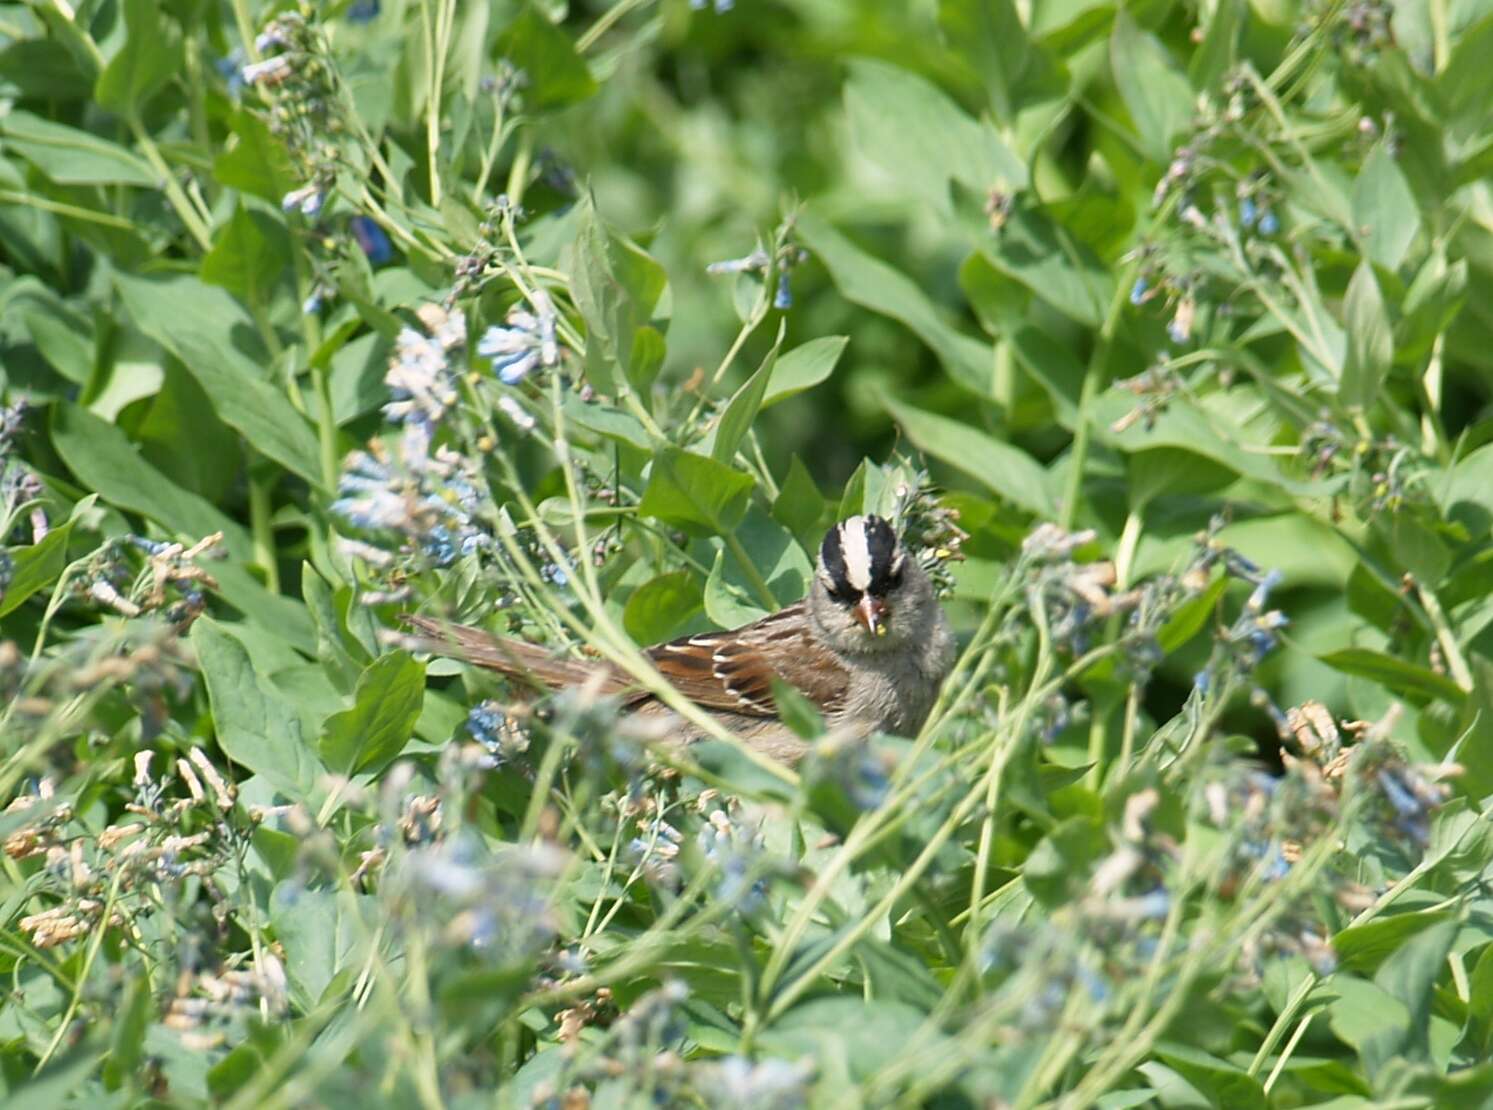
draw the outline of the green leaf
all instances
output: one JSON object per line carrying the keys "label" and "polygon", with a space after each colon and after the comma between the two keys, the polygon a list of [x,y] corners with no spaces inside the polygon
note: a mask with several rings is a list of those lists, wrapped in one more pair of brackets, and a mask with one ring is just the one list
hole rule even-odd
{"label": "green leaf", "polygon": [[1048,473],[1025,452],[957,420],[922,411],[886,396],[884,405],[914,445],[924,452],[973,477],[1003,498],[1038,516],[1051,516],[1055,511]]}
{"label": "green leaf", "polygon": [[527,6],[498,38],[496,53],[524,72],[527,79],[524,95],[525,103],[529,110],[538,111],[570,105],[586,99],[596,92],[598,87],[585,61],[577,52],[570,35],[556,26],[532,4]]}
{"label": "green leaf", "polygon": [[811,701],[795,687],[774,677],[771,685],[773,698],[779,717],[800,739],[813,740],[825,734],[826,726],[823,717]]}
{"label": "green leaf", "polygon": [[119,1010],[113,1021],[109,1053],[103,1062],[102,1077],[107,1090],[117,1090],[133,1077],[142,1055],[145,1035],[155,1008],[149,977],[142,972],[132,980]]}
{"label": "green leaf", "polygon": [[814,387],[830,376],[848,342],[848,336],[824,336],[809,341],[780,356],[773,370],[762,405],[766,408]]}
{"label": "green leaf", "polygon": [[0,133],[4,138],[6,148],[26,158],[53,182],[63,185],[96,185],[115,184],[157,189],[160,180],[146,162],[125,148],[87,132],[43,119],[25,111],[13,110],[0,118]]}
{"label": "green leaf", "polygon": [[948,49],[958,55],[984,83],[994,115],[1004,124],[1015,124],[1019,110],[1045,100],[1055,100],[1067,90],[1067,73],[1060,71],[1046,51],[1031,40],[1012,0],[940,0],[938,7],[939,26]]}
{"label": "green leaf", "polygon": [[1264,1110],[1270,1105],[1260,1081],[1236,1065],[1188,1045],[1171,1042],[1165,1042],[1157,1046],[1156,1055],[1194,1086],[1209,1097],[1213,1105],[1250,1110]]}
{"label": "green leaf", "polygon": [[290,599],[270,592],[243,564],[253,558],[253,546],[247,531],[198,495],[183,490],[142,458],[121,430],[73,404],[54,406],[51,425],[52,443],[82,486],[97,492],[103,501],[156,521],[189,544],[215,532],[224,533],[224,544],[233,559],[212,567],[223,597],[249,619],[271,626],[291,645],[309,653],[314,650],[313,630],[304,608]]}
{"label": "green leaf", "polygon": [[395,651],[381,656],[365,669],[358,680],[352,708],[332,715],[325,723],[318,747],[322,759],[330,770],[348,776],[365,773],[376,774],[396,758],[411,738],[422,708],[424,693],[425,668],[405,652]]}
{"label": "green leaf", "polygon": [[828,504],[800,458],[796,454],[791,457],[788,474],[781,483],[779,494],[773,504],[771,512],[773,518],[789,530],[806,549],[815,550],[822,537],[817,533],[824,520]]}
{"label": "green leaf", "polygon": [[257,363],[223,340],[240,321],[247,331],[254,327],[242,309],[227,293],[186,275],[157,280],[116,273],[113,280],[130,314],[139,328],[179,358],[212,400],[221,419],[243,435],[260,452],[319,488],[322,480],[316,435],[307,421]]}
{"label": "green leaf", "polygon": [[1413,1059],[1427,1060],[1431,1054],[1428,1033],[1433,988],[1443,972],[1447,972],[1446,960],[1462,924],[1461,919],[1438,922],[1417,933],[1388,957],[1374,976],[1375,984],[1404,1005],[1409,1017],[1408,1026],[1396,1051]]}
{"label": "green leaf", "polygon": [[1393,355],[1393,339],[1386,306],[1370,264],[1366,261],[1359,264],[1349,284],[1344,305],[1347,351],[1338,392],[1344,404],[1369,410],[1377,399],[1382,384],[1389,370]]}
{"label": "green leaf", "polygon": [[697,535],[723,535],[733,531],[745,515],[754,483],[751,477],[715,460],[667,446],[655,456],[639,509],[643,514]]}
{"label": "green leaf", "polygon": [[1086,882],[1096,862],[1111,851],[1110,841],[1100,821],[1080,814],[1062,821],[1033,849],[1023,868],[1023,881],[1027,889],[1045,906],[1054,907],[1064,904]]}
{"label": "green leaf", "polygon": [[1123,7],[1116,15],[1110,42],[1111,70],[1118,90],[1133,120],[1145,151],[1154,163],[1164,166],[1171,161],[1175,139],[1189,124],[1193,108],[1193,91],[1170,54],[1156,37],[1140,29]]}
{"label": "green leaf", "polygon": [[1466,695],[1454,681],[1431,670],[1376,651],[1359,648],[1348,648],[1318,656],[1322,662],[1340,672],[1370,679],[1394,693],[1422,702],[1428,699],[1439,699],[1458,706]]}
{"label": "green leaf", "polygon": [[199,270],[200,277],[206,283],[222,287],[246,304],[267,308],[275,286],[290,272],[290,258],[283,224],[261,211],[252,210],[240,200],[231,218],[217,230],[211,248],[203,258]]}
{"label": "green leaf", "polygon": [[300,802],[309,799],[323,770],[303,737],[299,715],[292,706],[258,679],[253,662],[243,644],[217,621],[203,616],[194,623],[190,636],[206,684],[218,745],[231,760],[259,775],[287,797]]}
{"label": "green leaf", "polygon": [[9,582],[0,591],[0,616],[4,616],[17,608],[35,593],[52,585],[60,576],[66,565],[67,544],[74,523],[70,521],[64,525],[52,528],[39,544],[9,549],[12,565]]}
{"label": "green leaf", "polygon": [[1364,253],[1370,261],[1388,271],[1398,270],[1420,226],[1420,215],[1414,196],[1396,161],[1389,141],[1383,140],[1376,144],[1363,163],[1353,188],[1352,207],[1356,235],[1361,236]]}
{"label": "green leaf", "polygon": [[1449,910],[1393,914],[1340,930],[1332,937],[1332,946],[1342,967],[1363,974],[1371,975],[1391,956],[1419,933],[1454,916]]}
{"label": "green leaf", "polygon": [[739,627],[757,620],[767,615],[767,610],[763,608],[748,589],[728,581],[726,574],[726,552],[722,549],[717,552],[703,592],[703,605],[706,614],[716,627],[728,629]]}
{"label": "green leaf", "polygon": [[1227,588],[1228,578],[1220,575],[1206,589],[1177,608],[1157,632],[1157,642],[1163,653],[1169,654],[1184,645],[1206,625]]}
{"label": "green leaf", "polygon": [[1068,346],[1058,342],[1044,332],[1032,326],[1022,326],[1012,331],[1007,338],[1018,361],[1037,381],[1050,396],[1059,424],[1071,430],[1077,425],[1080,399],[1086,369]]}
{"label": "green leaf", "polygon": [[737,451],[761,408],[786,328],[786,322],[780,322],[776,340],[758,368],[730,399],[722,413],[715,429],[711,455],[716,461],[729,465],[734,459]]}
{"label": "green leaf", "polygon": [[846,115],[851,136],[861,154],[875,164],[912,199],[945,211],[949,208],[948,183],[952,177],[975,189],[986,190],[1000,182],[1010,191],[1027,185],[1027,167],[1008,149],[990,125],[970,118],[944,93],[921,76],[885,62],[862,58],[852,60],[844,94]]}
{"label": "green leaf", "polygon": [[577,227],[571,266],[571,292],[588,328],[587,371],[599,391],[613,391],[609,361],[621,366],[630,386],[645,395],[663,360],[663,336],[657,329],[648,326],[667,289],[667,275],[659,264],[640,249],[615,238],[602,223],[589,194],[577,206]]}
{"label": "green leaf", "polygon": [[89,1078],[94,1072],[102,1053],[95,1043],[86,1039],[82,1044],[53,1060],[38,1073],[18,1082],[13,1080],[7,1085],[6,1100],[11,1105],[24,1107],[28,1110],[46,1110],[77,1105],[79,1092],[86,1089]]}
{"label": "green leaf", "polygon": [[285,194],[303,182],[297,181],[284,144],[273,136],[264,122],[252,111],[241,109],[232,116],[231,131],[226,147],[213,161],[213,175],[219,182],[243,193],[257,196],[278,206]]}
{"label": "green leaf", "polygon": [[155,0],[124,0],[123,11],[127,31],[123,43],[101,72],[95,85],[95,99],[101,107],[126,117],[134,116],[146,101],[182,68],[182,54],[179,40],[174,32],[161,17],[163,7]]}
{"label": "green leaf", "polygon": [[1188,67],[1188,76],[1193,89],[1200,91],[1212,91],[1235,64],[1240,36],[1249,10],[1245,0],[1222,0],[1214,6],[1200,49],[1193,55]]}
{"label": "green leaf", "polygon": [[47,360],[59,373],[78,385],[87,386],[92,378],[94,366],[94,342],[91,326],[58,303],[21,311],[21,315],[34,342]]}
{"label": "green leaf", "polygon": [[821,260],[845,298],[903,323],[937,354],[954,380],[981,397],[991,397],[994,368],[993,352],[988,344],[960,332],[944,319],[943,312],[912,279],[852,243],[811,209],[801,214],[797,227],[802,242]]}
{"label": "green leaf", "polygon": [[629,636],[638,644],[649,645],[669,640],[685,633],[704,613],[703,590],[691,572],[681,570],[656,576],[637,588],[628,599],[623,611],[623,625]]}

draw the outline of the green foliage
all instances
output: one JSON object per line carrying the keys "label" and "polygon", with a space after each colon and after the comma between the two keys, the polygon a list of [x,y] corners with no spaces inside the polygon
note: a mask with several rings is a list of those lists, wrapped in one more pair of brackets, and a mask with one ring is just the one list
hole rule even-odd
{"label": "green foliage", "polygon": [[[6,4],[0,37],[0,828],[7,882],[0,897],[0,1092],[15,1105],[877,1105],[1146,1106],[1481,1105],[1493,1096],[1493,557],[1493,293],[1487,177],[1493,162],[1493,8],[1484,2],[1216,4],[759,2],[202,4]],[[724,733],[680,751],[587,687],[548,696],[428,652],[403,619],[422,613],[595,658],[656,685],[639,645],[755,619],[803,596],[825,527],[858,511],[890,516],[933,578],[960,636],[961,660],[920,737],[845,736],[792,687],[774,693],[808,755],[777,765]]]}

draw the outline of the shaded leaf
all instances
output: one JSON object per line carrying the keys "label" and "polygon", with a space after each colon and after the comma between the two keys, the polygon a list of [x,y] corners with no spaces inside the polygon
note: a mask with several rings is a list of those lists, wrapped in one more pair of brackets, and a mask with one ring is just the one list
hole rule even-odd
{"label": "shaded leaf", "polygon": [[329,769],[342,775],[375,774],[397,758],[413,734],[423,704],[425,668],[407,653],[396,650],[381,656],[366,668],[358,679],[352,707],[328,717],[318,744],[319,754]]}

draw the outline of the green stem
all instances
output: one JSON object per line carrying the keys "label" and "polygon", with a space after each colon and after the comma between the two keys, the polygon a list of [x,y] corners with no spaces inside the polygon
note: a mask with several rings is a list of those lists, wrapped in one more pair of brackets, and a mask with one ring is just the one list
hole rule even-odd
{"label": "green stem", "polygon": [[727,548],[736,560],[761,604],[771,613],[781,607],[735,532],[730,532],[723,537]]}
{"label": "green stem", "polygon": [[280,589],[277,555],[273,533],[271,491],[276,481],[276,473],[268,467],[255,468],[251,465],[249,484],[250,513],[254,559],[264,570],[266,588],[273,593],[278,593]]}

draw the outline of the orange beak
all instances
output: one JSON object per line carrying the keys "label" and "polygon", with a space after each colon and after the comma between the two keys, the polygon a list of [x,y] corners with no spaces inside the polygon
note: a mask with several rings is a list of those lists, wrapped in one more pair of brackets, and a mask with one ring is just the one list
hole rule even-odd
{"label": "orange beak", "polygon": [[855,619],[872,635],[878,637],[886,635],[889,611],[884,601],[866,592],[854,606]]}

